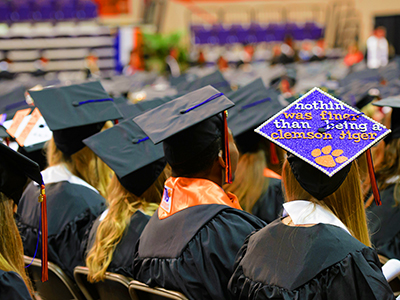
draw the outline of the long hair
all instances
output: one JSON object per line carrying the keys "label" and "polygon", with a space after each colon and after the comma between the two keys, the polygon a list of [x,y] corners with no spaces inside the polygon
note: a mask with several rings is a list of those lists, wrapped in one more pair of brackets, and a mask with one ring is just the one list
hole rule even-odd
{"label": "long hair", "polygon": [[12,200],[8,199],[4,194],[0,192],[0,263],[0,269],[7,272],[12,271],[18,274],[24,281],[31,295],[33,290],[29,279],[24,268],[23,249],[23,245],[13,215],[13,208],[14,204]]}
{"label": "long hair", "polygon": [[256,152],[249,152],[242,155],[239,160],[235,175],[235,178],[232,184],[225,186],[225,190],[233,193],[237,196],[240,204],[244,210],[251,213],[253,206],[261,196],[261,195],[267,191],[269,183],[269,179],[263,176],[263,172],[267,165],[265,152],[261,149]]}
{"label": "long hair", "polygon": [[290,201],[302,199],[310,201],[314,203],[319,204],[327,208],[341,220],[354,237],[367,246],[371,246],[368,231],[361,188],[360,177],[357,162],[355,161],[352,163],[351,168],[346,178],[339,188],[335,192],[321,200],[315,198],[302,188],[296,179],[290,166],[286,160],[283,166],[283,182],[285,189],[286,201]]}
{"label": "long hair", "polygon": [[112,260],[115,249],[122,238],[126,229],[129,225],[131,216],[140,208],[151,214],[156,210],[161,200],[164,183],[167,178],[167,172],[165,169],[159,176],[157,180],[139,197],[136,196],[124,188],[120,183],[115,174],[111,181],[108,192],[108,200],[109,210],[106,216],[99,225],[97,230],[94,244],[86,259],[86,264],[89,269],[88,280],[91,282],[96,282],[104,279],[106,271]]}
{"label": "long hair", "polygon": [[[85,146],[84,148],[71,155],[67,155],[58,149],[53,138],[52,138],[47,142],[46,149],[46,154],[49,167],[63,163],[71,173],[85,181],[98,190],[101,195],[106,198],[107,196],[107,187],[110,182],[112,171],[92,150]],[[106,122],[102,130],[109,128],[112,126],[111,122]]]}

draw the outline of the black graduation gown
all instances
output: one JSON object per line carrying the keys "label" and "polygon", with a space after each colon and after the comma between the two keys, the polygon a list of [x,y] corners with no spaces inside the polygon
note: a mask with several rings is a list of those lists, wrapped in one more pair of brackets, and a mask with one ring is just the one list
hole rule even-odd
{"label": "black graduation gown", "polygon": [[152,287],[157,286],[172,290],[180,291],[190,299],[230,299],[226,287],[233,270],[233,265],[236,254],[245,239],[252,231],[265,227],[265,222],[246,212],[220,204],[205,204],[186,208],[162,220],[158,219],[158,210],[152,217],[143,232],[138,243],[138,249],[134,262],[134,278]]}
{"label": "black graduation gown", "polygon": [[[80,250],[81,243],[86,230],[91,226],[94,221],[105,209],[105,199],[94,191],[84,186],[76,184],[72,184],[66,181],[54,183],[46,185],[48,225],[48,260],[56,264],[65,271],[68,276],[73,278],[73,270],[76,266],[84,264]],[[38,202],[38,198],[40,191],[40,187],[31,182],[24,192],[18,206],[16,220],[23,243],[25,255],[33,256],[35,252],[38,236],[38,232],[40,216],[40,206]],[[36,257],[41,258],[41,244],[39,241],[39,246]]]}
{"label": "black graduation gown", "polygon": [[32,299],[28,290],[23,280],[17,273],[13,272],[7,272],[0,269],[0,299],[24,300]]}
{"label": "black graduation gown", "polygon": [[229,282],[228,289],[238,299],[292,299],[301,300],[305,299],[366,300],[379,300],[394,299],[393,293],[382,273],[378,257],[374,249],[367,247],[340,228],[332,225],[324,224],[318,224],[311,227],[291,227],[282,223],[280,218],[266,227],[248,237],[240,250],[236,259],[235,270]]}
{"label": "black graduation gown", "polygon": [[252,214],[258,217],[268,223],[272,222],[272,221],[281,216],[283,210],[283,206],[284,200],[282,191],[281,180],[274,178],[269,178],[269,185],[267,190],[254,205],[252,209]]}
{"label": "black graduation gown", "polygon": [[[132,263],[134,258],[135,250],[135,246],[141,234],[148,222],[151,216],[146,215],[138,210],[131,217],[129,227],[125,231],[123,236],[121,240],[116,247],[112,257],[112,261],[107,269],[108,272],[118,273],[128,277],[133,277],[132,272]],[[90,249],[92,248],[95,241],[96,233],[100,222],[98,217],[94,223],[92,228],[90,231],[87,243],[86,257]]]}
{"label": "black graduation gown", "polygon": [[371,241],[373,245],[377,250],[378,253],[390,259],[395,258],[400,260],[400,206],[395,206],[394,193],[395,183],[384,190],[380,191],[382,205],[377,207],[374,201],[367,210],[368,227],[371,234]]}

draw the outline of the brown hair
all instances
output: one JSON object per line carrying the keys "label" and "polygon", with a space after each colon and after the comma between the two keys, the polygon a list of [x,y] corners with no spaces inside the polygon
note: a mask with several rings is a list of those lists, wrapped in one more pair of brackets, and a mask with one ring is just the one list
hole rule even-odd
{"label": "brown hair", "polygon": [[[46,154],[49,167],[63,163],[72,174],[80,178],[98,190],[103,197],[107,197],[107,186],[109,185],[112,171],[92,150],[85,146],[84,148],[71,155],[67,155],[58,149],[53,138],[47,142],[46,149]],[[112,123],[107,121],[102,130],[112,127]]]}
{"label": "brown hair", "polygon": [[358,166],[356,160],[352,163],[351,168],[346,178],[339,188],[333,193],[322,200],[318,200],[311,195],[301,187],[295,177],[288,161],[285,161],[283,168],[283,174],[282,178],[285,189],[286,201],[301,200],[308,200],[314,203],[319,204],[327,208],[341,220],[355,238],[366,245],[371,247],[368,231],[361,188]]}
{"label": "brown hair", "polygon": [[246,211],[251,213],[253,206],[261,196],[261,195],[267,191],[269,183],[269,179],[263,176],[263,172],[267,165],[265,153],[262,149],[252,153],[249,152],[244,154],[240,157],[235,175],[235,178],[232,184],[225,186],[226,191],[234,193],[237,197],[242,208]]}
{"label": "brown hair", "polygon": [[31,295],[33,291],[31,283],[27,275],[24,267],[23,250],[23,244],[14,219],[13,212],[14,202],[6,197],[3,193],[0,192],[0,265],[0,269],[7,272],[12,271],[17,273],[25,283]]}
{"label": "brown hair", "polygon": [[86,259],[86,264],[89,269],[88,280],[91,282],[96,282],[104,279],[106,271],[113,258],[113,253],[116,247],[121,240],[126,229],[129,225],[131,216],[141,207],[144,211],[150,210],[153,214],[161,200],[164,183],[169,172],[166,168],[154,182],[139,198],[124,188],[118,180],[115,174],[113,177],[108,190],[109,197],[108,198],[109,210],[106,216],[99,225],[97,230],[94,245],[90,250]]}

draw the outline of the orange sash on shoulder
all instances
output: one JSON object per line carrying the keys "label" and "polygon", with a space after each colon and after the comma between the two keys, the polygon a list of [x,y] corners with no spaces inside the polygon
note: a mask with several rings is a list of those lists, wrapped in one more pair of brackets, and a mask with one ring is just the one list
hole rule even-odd
{"label": "orange sash on shoulder", "polygon": [[225,191],[215,183],[209,180],[196,178],[176,177],[169,177],[165,183],[163,196],[159,207],[158,214],[159,219],[164,219],[174,214],[175,213],[187,208],[199,205],[210,204],[219,204],[242,210],[236,196],[231,193],[225,193]]}
{"label": "orange sash on shoulder", "polygon": [[281,176],[270,169],[266,168],[265,168],[263,173],[264,177],[271,178],[281,179],[280,180],[283,178]]}

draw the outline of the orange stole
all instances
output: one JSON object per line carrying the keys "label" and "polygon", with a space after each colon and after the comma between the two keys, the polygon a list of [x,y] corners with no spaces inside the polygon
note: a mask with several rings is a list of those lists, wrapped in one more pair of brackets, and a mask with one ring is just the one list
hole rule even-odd
{"label": "orange stole", "polygon": [[264,177],[271,178],[273,178],[280,179],[281,181],[282,177],[280,175],[271,170],[267,168],[265,168],[263,172]]}
{"label": "orange stole", "polygon": [[219,204],[242,210],[237,198],[233,193],[225,193],[225,191],[215,183],[209,180],[196,178],[176,177],[169,177],[165,183],[164,188],[164,193],[158,211],[158,215],[159,219],[164,219],[184,209],[198,205],[211,204]]}

